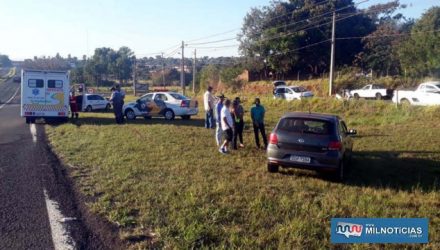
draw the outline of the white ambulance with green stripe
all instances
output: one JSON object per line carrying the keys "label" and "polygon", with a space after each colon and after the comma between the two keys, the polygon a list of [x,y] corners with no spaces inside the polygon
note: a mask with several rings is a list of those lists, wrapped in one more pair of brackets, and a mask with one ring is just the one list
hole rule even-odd
{"label": "white ambulance with green stripe", "polygon": [[33,70],[22,70],[21,75],[21,116],[26,118],[26,123],[34,123],[36,119],[41,118],[62,121],[67,121],[69,110],[69,94],[70,88],[69,75],[69,71]]}

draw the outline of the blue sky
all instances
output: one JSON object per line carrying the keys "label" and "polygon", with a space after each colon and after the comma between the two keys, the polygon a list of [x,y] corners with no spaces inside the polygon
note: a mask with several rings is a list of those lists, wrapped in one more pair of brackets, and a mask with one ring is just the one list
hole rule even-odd
{"label": "blue sky", "polygon": [[[137,57],[163,51],[169,53],[174,49],[164,50],[179,44],[182,40],[186,41],[226,31],[233,31],[208,40],[217,40],[234,37],[241,25],[243,18],[250,8],[269,4],[270,0],[161,0],[77,0],[73,1],[61,0],[0,0],[0,31],[2,35],[0,39],[0,53],[9,55],[13,59],[19,60],[36,56],[48,55],[53,56],[58,52],[63,56],[70,55],[80,57],[84,54],[90,55],[96,47],[111,47],[116,49],[122,46],[127,46],[136,52]],[[439,4],[439,0],[400,0],[410,6],[402,12],[407,16],[417,18],[430,7]],[[210,49],[202,49],[197,52],[199,56],[237,55],[237,49],[233,47],[214,50]],[[388,2],[386,0],[369,0],[358,7],[364,8],[372,4]],[[216,46],[233,45],[238,43],[233,40],[214,45]],[[186,55],[192,54],[192,49],[186,49]]]}

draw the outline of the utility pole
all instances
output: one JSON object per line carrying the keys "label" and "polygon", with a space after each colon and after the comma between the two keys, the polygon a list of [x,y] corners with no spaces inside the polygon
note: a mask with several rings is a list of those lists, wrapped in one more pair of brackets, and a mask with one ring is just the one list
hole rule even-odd
{"label": "utility pole", "polygon": [[164,68],[164,54],[165,53],[161,52],[162,62],[162,84],[165,89],[165,83]]}
{"label": "utility pole", "polygon": [[136,57],[133,56],[133,86],[134,96],[136,96],[136,75],[137,71],[136,73],[137,70]]}
{"label": "utility pole", "polygon": [[181,50],[182,48],[181,56],[182,54],[181,65],[181,70],[180,81],[183,95],[185,95],[185,90],[184,73],[185,75],[184,68],[184,41],[182,41]]}
{"label": "utility pole", "polygon": [[196,77],[196,49],[194,49],[194,53],[193,66],[193,78],[192,89],[193,93],[195,93],[195,89]]}
{"label": "utility pole", "polygon": [[329,96],[333,95],[332,94],[333,83],[334,77],[334,69],[335,51],[335,36],[336,14],[337,13],[333,12],[332,30],[331,47],[331,53],[330,70],[329,79]]}

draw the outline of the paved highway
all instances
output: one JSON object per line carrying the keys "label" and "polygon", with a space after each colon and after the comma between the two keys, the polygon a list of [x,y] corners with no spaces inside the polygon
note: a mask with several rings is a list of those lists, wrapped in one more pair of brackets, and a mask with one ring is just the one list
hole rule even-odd
{"label": "paved highway", "polygon": [[20,84],[9,81],[0,84],[0,249],[106,249],[94,235],[88,232],[82,221],[69,186],[64,178],[58,161],[50,151],[45,140],[43,124],[28,125],[20,115],[20,94],[19,90]]}

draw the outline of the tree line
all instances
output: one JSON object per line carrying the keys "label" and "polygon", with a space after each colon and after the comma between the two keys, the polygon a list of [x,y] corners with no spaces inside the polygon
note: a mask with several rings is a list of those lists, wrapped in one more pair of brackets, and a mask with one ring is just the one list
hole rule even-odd
{"label": "tree line", "polygon": [[398,0],[372,6],[366,9],[359,9],[358,5],[351,0],[335,0],[331,1],[311,0],[292,0],[288,1],[274,1],[270,5],[251,9],[245,17],[239,37],[241,54],[246,58],[246,68],[262,73],[264,77],[269,78],[268,74],[273,74],[278,78],[296,76],[299,72],[316,76],[328,72],[330,61],[330,37],[332,26],[332,13],[336,12],[336,51],[335,60],[337,69],[355,65],[362,71],[373,71],[381,75],[387,74],[420,76],[424,75],[439,76],[440,70],[440,42],[440,7],[432,7],[418,20],[408,19],[398,11],[408,6],[400,4]]}

